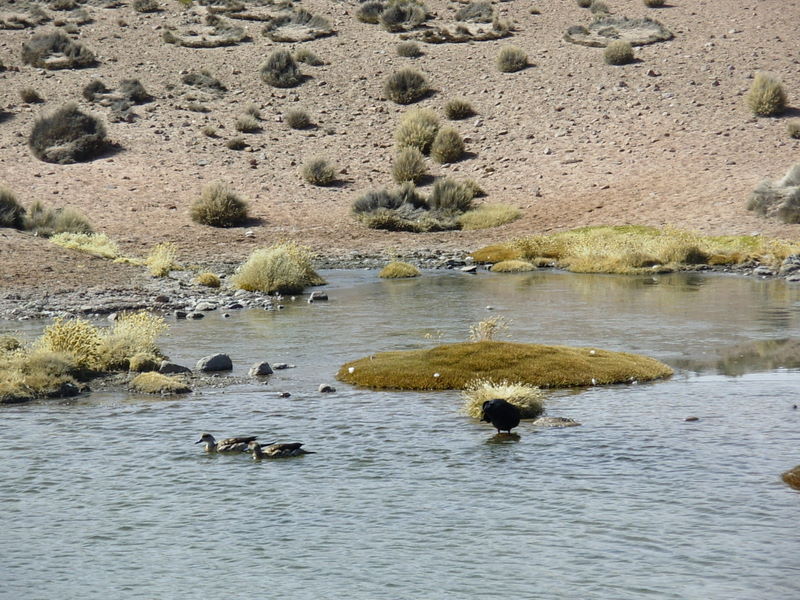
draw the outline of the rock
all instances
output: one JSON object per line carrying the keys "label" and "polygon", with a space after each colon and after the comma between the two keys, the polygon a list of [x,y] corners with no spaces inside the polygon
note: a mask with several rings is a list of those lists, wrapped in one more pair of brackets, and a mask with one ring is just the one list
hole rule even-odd
{"label": "rock", "polygon": [[465,273],[474,274],[478,273],[477,272],[477,265],[469,265],[461,268],[460,270]]}
{"label": "rock", "polygon": [[172,313],[176,319],[186,319],[187,317],[187,312],[182,310],[176,310]]}
{"label": "rock", "polygon": [[768,277],[774,276],[776,273],[772,268],[765,266],[759,266],[753,270],[753,275],[757,276]]}
{"label": "rock", "polygon": [[196,320],[204,318],[205,316],[203,313],[199,312],[190,312],[186,314],[186,318],[189,319]]}
{"label": "rock", "polygon": [[173,374],[189,373],[192,371],[189,368],[181,365],[164,360],[160,364],[158,371],[159,373],[164,375]]}
{"label": "rock", "polygon": [[273,372],[268,362],[264,361],[255,363],[248,371],[248,375],[252,377],[257,377],[266,376],[272,374]]}
{"label": "rock", "polygon": [[212,311],[217,309],[217,305],[211,302],[206,301],[202,301],[197,303],[194,309],[196,311]]}
{"label": "rock", "polygon": [[196,368],[197,370],[205,372],[231,370],[233,367],[231,359],[227,354],[220,353],[204,357],[197,361]]}
{"label": "rock", "polygon": [[241,303],[237,302],[232,302],[224,306],[225,309],[230,310],[242,309],[244,307]]}
{"label": "rock", "polygon": [[531,422],[535,426],[553,428],[559,428],[579,426],[582,424],[572,419],[559,417],[540,417]]}
{"label": "rock", "polygon": [[316,301],[328,301],[328,296],[326,292],[315,291],[311,293],[308,299],[308,303],[312,303]]}
{"label": "rock", "polygon": [[333,393],[337,391],[334,387],[327,384],[320,384],[318,391],[321,393]]}
{"label": "rock", "polygon": [[686,422],[695,422],[699,421],[699,417],[693,416],[689,416],[691,417],[687,417],[683,420]]}
{"label": "rock", "polygon": [[154,302],[159,303],[167,303],[171,300],[168,296],[161,294],[163,295],[159,295],[154,298]]}
{"label": "rock", "polygon": [[271,367],[275,370],[281,370],[291,368],[295,368],[295,365],[291,365],[286,363],[274,363]]}

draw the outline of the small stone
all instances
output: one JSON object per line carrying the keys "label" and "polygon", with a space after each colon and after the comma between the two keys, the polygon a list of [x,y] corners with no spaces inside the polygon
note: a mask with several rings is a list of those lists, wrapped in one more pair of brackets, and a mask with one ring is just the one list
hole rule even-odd
{"label": "small stone", "polygon": [[699,418],[695,416],[685,417],[685,422],[694,422],[699,421]]}
{"label": "small stone", "polygon": [[469,265],[461,268],[460,270],[465,273],[476,274],[477,272],[477,265]]}
{"label": "small stone", "polygon": [[233,366],[229,355],[223,353],[219,353],[204,357],[198,360],[196,365],[196,369],[204,372],[219,371],[232,370]]}
{"label": "small stone", "polygon": [[316,301],[328,301],[328,296],[326,292],[315,291],[310,294],[308,301],[308,303],[312,303]]}
{"label": "small stone", "polygon": [[197,303],[194,309],[196,311],[204,311],[204,312],[217,310],[217,305],[211,302],[206,301],[202,301]]}
{"label": "small stone", "polygon": [[318,390],[321,393],[333,393],[337,391],[334,387],[327,384],[320,384]]}
{"label": "small stone", "polygon": [[286,363],[274,363],[272,366],[273,370],[282,370],[290,368],[295,368],[295,365],[291,365]]}
{"label": "small stone", "polygon": [[154,298],[154,302],[159,303],[165,303],[169,302],[170,298],[168,296],[161,294],[163,295],[158,295]]}
{"label": "small stone", "polygon": [[198,320],[204,318],[205,316],[203,313],[199,312],[190,312],[185,315],[185,318],[189,319]]}
{"label": "small stone", "polygon": [[270,375],[273,371],[268,362],[264,361],[255,363],[248,371],[249,376],[254,377],[258,377]]}
{"label": "small stone", "polygon": [[187,312],[182,310],[175,310],[173,314],[173,316],[177,319],[186,319],[187,317]]}

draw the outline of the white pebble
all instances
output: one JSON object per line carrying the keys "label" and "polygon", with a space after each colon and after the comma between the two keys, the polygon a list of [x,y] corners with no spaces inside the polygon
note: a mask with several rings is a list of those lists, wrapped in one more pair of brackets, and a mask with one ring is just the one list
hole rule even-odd
{"label": "white pebble", "polygon": [[355,368],[353,367],[349,367],[348,370],[348,372],[352,374],[355,370]]}

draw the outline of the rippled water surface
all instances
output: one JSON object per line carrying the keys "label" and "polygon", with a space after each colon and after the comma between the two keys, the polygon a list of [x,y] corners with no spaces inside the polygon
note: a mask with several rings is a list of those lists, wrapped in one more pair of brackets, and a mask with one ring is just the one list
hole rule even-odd
{"label": "rippled water surface", "polygon": [[[800,496],[782,483],[778,474],[800,462],[800,410],[796,410],[800,380],[794,341],[800,337],[800,288],[777,282],[699,275],[632,278],[535,273],[516,276],[441,274],[408,281],[378,282],[374,272],[331,272],[328,303],[289,302],[282,312],[251,311],[174,324],[162,347],[174,360],[188,364],[213,351],[229,351],[240,375],[256,360],[296,364],[264,383],[205,390],[179,400],[100,392],[78,400],[0,407],[7,439],[0,450],[0,595],[4,598],[169,598],[241,596],[317,599],[625,598],[787,599],[800,597],[800,537],[797,532]],[[540,431],[523,421],[519,441],[497,441],[491,428],[460,415],[458,392],[403,393],[357,390],[333,380],[341,363],[374,351],[430,346],[426,333],[444,342],[464,340],[470,324],[489,315],[507,317],[513,340],[601,347],[649,354],[679,368],[675,378],[659,383],[553,392],[547,397],[548,414],[580,420],[582,427]],[[315,454],[292,460],[255,462],[245,456],[208,456],[193,444],[202,430],[219,435],[258,434],[261,440],[303,441]],[[41,324],[5,324],[0,329],[33,333]],[[337,393],[325,396],[315,391],[321,382],[336,384]]]}

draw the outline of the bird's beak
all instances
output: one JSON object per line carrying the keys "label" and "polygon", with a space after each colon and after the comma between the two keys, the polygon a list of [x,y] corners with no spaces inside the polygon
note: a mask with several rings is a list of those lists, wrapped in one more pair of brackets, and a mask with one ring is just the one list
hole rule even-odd
{"label": "bird's beak", "polygon": [[198,440],[194,443],[197,444],[201,443],[204,441],[201,439],[199,440]]}

